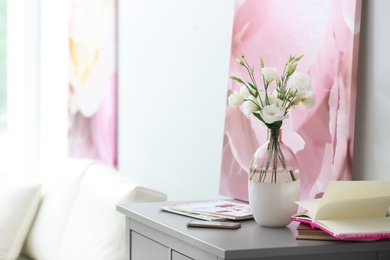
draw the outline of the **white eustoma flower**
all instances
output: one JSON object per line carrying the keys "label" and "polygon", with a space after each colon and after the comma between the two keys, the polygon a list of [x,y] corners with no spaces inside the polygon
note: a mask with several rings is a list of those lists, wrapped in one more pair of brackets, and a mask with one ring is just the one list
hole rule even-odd
{"label": "white eustoma flower", "polygon": [[256,111],[259,110],[260,107],[259,102],[254,96],[251,95],[244,101],[243,106],[243,111],[246,116],[247,114],[247,116]]}
{"label": "white eustoma flower", "polygon": [[271,82],[276,79],[280,77],[279,76],[276,68],[267,67],[263,67],[265,68],[262,68],[262,75],[264,79],[267,83]]}
{"label": "white eustoma flower", "polygon": [[[278,100],[278,93],[276,89],[274,91],[269,94],[268,95],[269,102],[270,104],[274,104],[274,103],[278,102],[279,98]],[[279,104],[276,105],[279,106]]]}
{"label": "white eustoma flower", "polygon": [[278,98],[278,93],[276,89],[275,90],[267,95],[268,97],[268,103],[266,103],[266,100],[265,95],[262,95],[261,97],[261,101],[262,101],[264,105],[270,105],[276,103],[276,106],[281,106],[283,101]]}
{"label": "white eustoma flower", "polygon": [[274,104],[269,105],[264,107],[260,112],[260,114],[263,119],[266,123],[271,124],[277,121],[281,121],[287,118],[289,118],[288,117],[287,113],[285,116],[285,113],[286,111],[284,107],[277,106],[275,102]]}
{"label": "white eustoma flower", "polygon": [[316,97],[313,91],[307,91],[305,97],[302,98],[300,103],[305,109],[309,109],[314,106],[314,105],[316,101]]}
{"label": "white eustoma flower", "polygon": [[[241,84],[245,84],[239,90],[229,97],[229,104],[237,106],[242,102],[242,112],[247,116],[253,114],[269,127],[280,127],[283,120],[287,118],[290,109],[298,105],[302,105],[306,109],[313,107],[316,101],[316,97],[312,90],[310,75],[302,72],[296,71],[297,63],[302,57],[290,56],[286,65],[285,65],[283,77],[287,77],[286,81],[282,80],[279,75],[277,69],[273,67],[265,67],[262,57],[260,58],[261,76],[264,89],[260,90],[255,81],[246,83],[241,79],[231,75],[231,78]],[[242,60],[238,59],[236,60],[242,67],[243,65],[252,77],[254,68],[249,65],[242,54]],[[269,84],[275,81],[274,84]]]}
{"label": "white eustoma flower", "polygon": [[236,107],[240,105],[244,102],[244,99],[237,90],[235,91],[233,92],[235,93],[230,94],[228,98],[228,104],[233,107]]}
{"label": "white eustoma flower", "polygon": [[295,96],[299,98],[304,98],[302,97],[306,96],[306,92],[311,91],[311,80],[309,75],[305,73],[297,71],[295,71],[291,76],[288,82],[287,83],[287,88],[291,89],[290,90],[290,93],[293,94],[296,92]]}
{"label": "white eustoma flower", "polygon": [[245,99],[249,97],[250,93],[248,89],[244,84],[240,89],[240,93],[243,98]]}

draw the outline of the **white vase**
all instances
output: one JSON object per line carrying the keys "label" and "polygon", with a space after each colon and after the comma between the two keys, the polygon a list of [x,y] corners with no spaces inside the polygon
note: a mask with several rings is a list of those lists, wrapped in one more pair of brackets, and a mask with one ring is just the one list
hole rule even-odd
{"label": "white vase", "polygon": [[270,227],[282,227],[291,223],[290,217],[297,211],[298,205],[294,202],[299,200],[300,192],[300,176],[298,163],[295,155],[291,148],[282,142],[282,134],[281,129],[268,129],[268,141],[257,149],[252,158],[250,165],[248,195],[250,204],[254,218],[259,225]]}
{"label": "white vase", "polygon": [[265,183],[252,180],[249,180],[249,202],[254,219],[259,225],[267,227],[283,227],[291,223],[290,217],[297,212],[298,206],[295,201],[299,200],[300,194],[300,182],[299,179],[295,181],[284,183]]}

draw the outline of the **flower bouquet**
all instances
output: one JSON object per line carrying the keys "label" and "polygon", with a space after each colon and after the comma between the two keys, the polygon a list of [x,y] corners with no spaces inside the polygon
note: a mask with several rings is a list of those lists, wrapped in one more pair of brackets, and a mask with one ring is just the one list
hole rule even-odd
{"label": "flower bouquet", "polygon": [[[256,175],[259,182],[266,182],[277,183],[277,172],[288,172],[291,177],[292,181],[295,181],[294,169],[290,168],[286,161],[286,155],[283,151],[282,146],[284,145],[280,140],[280,129],[283,125],[283,121],[288,118],[290,109],[300,105],[307,109],[311,108],[315,104],[316,98],[312,90],[310,76],[305,73],[297,71],[298,62],[303,56],[290,56],[287,61],[284,67],[283,73],[280,76],[277,69],[272,67],[266,67],[262,58],[260,57],[261,76],[263,88],[260,89],[256,80],[255,69],[249,65],[243,54],[241,57],[236,59],[237,63],[245,68],[251,80],[245,81],[236,76],[229,77],[243,85],[228,96],[228,104],[233,107],[237,107],[241,106],[243,112],[247,117],[251,114],[261,121],[268,129],[269,135],[265,150],[258,150],[255,154],[252,159],[250,170],[250,180]],[[267,173],[271,173],[269,178]]]}

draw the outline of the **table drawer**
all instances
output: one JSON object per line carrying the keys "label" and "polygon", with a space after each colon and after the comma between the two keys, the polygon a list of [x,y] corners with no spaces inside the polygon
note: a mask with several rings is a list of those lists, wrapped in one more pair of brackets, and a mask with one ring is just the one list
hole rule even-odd
{"label": "table drawer", "polygon": [[164,246],[144,236],[137,233],[138,232],[131,231],[131,235],[130,244],[131,242],[130,251],[130,260],[146,260],[144,259],[153,260],[170,260],[170,248]]}
{"label": "table drawer", "polygon": [[177,252],[172,250],[172,260],[193,260],[193,259],[186,256]]}

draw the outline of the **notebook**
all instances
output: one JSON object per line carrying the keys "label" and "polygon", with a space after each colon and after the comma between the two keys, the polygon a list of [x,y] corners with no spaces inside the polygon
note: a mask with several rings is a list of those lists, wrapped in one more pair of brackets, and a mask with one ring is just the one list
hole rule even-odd
{"label": "notebook", "polygon": [[309,224],[314,228],[320,229],[334,237],[340,239],[372,239],[376,240],[384,238],[390,238],[390,217],[386,215],[390,206],[390,181],[330,181],[324,193],[322,198],[299,201],[296,203],[307,211],[294,214],[291,218],[292,220]]}

